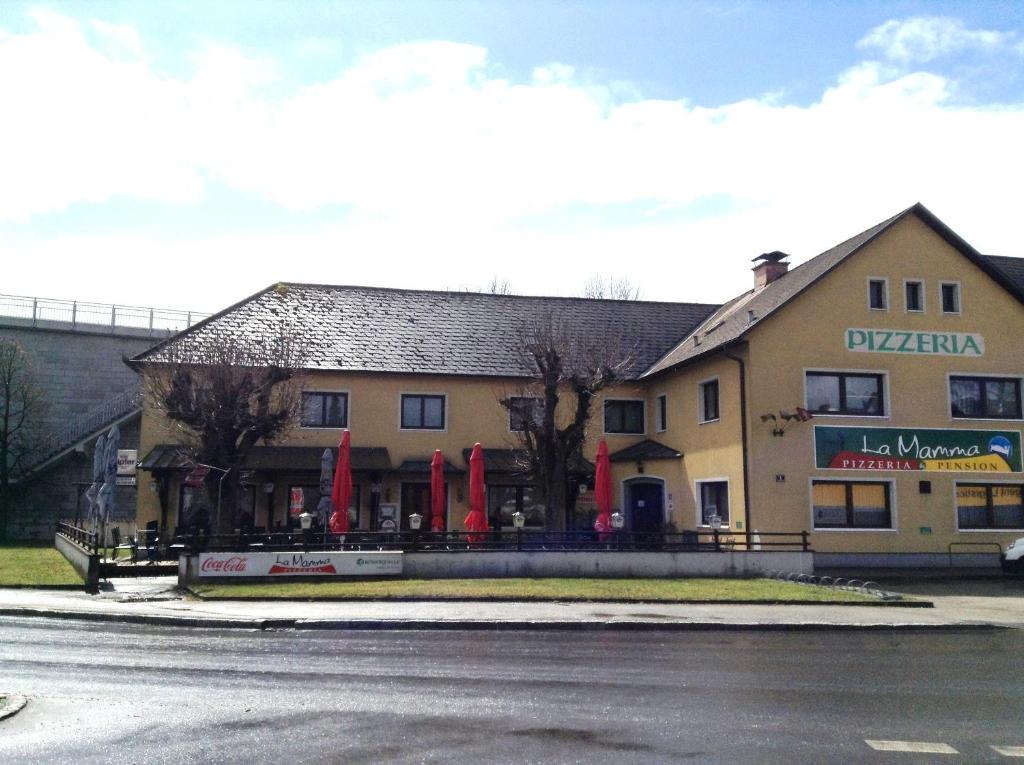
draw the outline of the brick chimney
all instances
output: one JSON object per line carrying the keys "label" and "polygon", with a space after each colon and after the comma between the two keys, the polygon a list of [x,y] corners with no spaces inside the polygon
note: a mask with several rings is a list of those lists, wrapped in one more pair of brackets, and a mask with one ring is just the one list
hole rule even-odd
{"label": "brick chimney", "polygon": [[758,264],[753,267],[755,282],[754,289],[758,291],[788,272],[789,264],[784,260],[789,257],[786,253],[779,251],[775,251],[768,253],[764,253],[751,260]]}

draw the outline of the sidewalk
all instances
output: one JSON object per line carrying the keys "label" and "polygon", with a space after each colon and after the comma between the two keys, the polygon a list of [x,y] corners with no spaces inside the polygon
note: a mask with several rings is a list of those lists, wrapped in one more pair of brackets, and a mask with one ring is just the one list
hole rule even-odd
{"label": "sidewalk", "polygon": [[895,606],[745,605],[622,603],[398,602],[201,601],[179,597],[174,577],[114,580],[114,588],[93,597],[82,592],[0,589],[0,616],[37,616],[190,627],[265,629],[383,629],[680,630],[927,630],[1024,628],[1024,583],[925,583],[893,589],[933,601],[935,608],[907,608]]}

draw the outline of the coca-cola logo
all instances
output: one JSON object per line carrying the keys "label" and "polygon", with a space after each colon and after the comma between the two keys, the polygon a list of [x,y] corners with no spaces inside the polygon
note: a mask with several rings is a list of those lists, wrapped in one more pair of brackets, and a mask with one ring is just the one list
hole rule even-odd
{"label": "coca-cola logo", "polygon": [[205,559],[201,565],[201,572],[207,572],[227,573],[238,572],[246,572],[247,560],[244,556],[234,556],[229,558],[223,558],[219,559],[209,558]]}

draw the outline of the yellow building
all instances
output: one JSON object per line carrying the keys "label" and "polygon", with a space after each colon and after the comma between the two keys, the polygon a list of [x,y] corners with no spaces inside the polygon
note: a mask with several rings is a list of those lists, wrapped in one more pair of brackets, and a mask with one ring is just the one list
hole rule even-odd
{"label": "yellow building", "polygon": [[[342,426],[352,430],[356,517],[361,528],[373,528],[390,512],[403,519],[427,506],[430,455],[439,447],[448,459],[449,528],[459,528],[467,510],[466,451],[478,440],[487,448],[487,478],[491,521],[509,525],[512,511],[523,509],[530,525],[564,528],[565,518],[545,518],[515,457],[520,435],[499,399],[521,391],[530,370],[518,348],[523,327],[555,311],[583,344],[605,336],[627,341],[632,349],[625,382],[597,400],[576,481],[585,487],[599,439],[608,441],[618,502],[632,530],[693,529],[715,523],[732,532],[808,532],[824,563],[935,563],[951,549],[990,551],[1024,533],[1020,431],[1024,268],[1018,259],[983,257],[919,204],[789,271],[782,252],[755,258],[754,288],[724,305],[607,301],[301,285],[271,287],[178,336],[241,331],[251,336],[286,315],[308,350],[304,416],[280,443],[255,449],[247,466],[248,507],[257,525],[270,527],[287,520],[294,488],[303,488],[302,502],[316,506],[320,452],[337,443]],[[155,520],[168,527],[184,524],[194,492],[181,484],[185,471],[159,417],[147,407],[141,429],[142,483],[157,481],[156,492],[140,486],[138,523]],[[144,372],[166,343],[135,359]],[[576,518],[585,524],[588,495],[584,492]]]}

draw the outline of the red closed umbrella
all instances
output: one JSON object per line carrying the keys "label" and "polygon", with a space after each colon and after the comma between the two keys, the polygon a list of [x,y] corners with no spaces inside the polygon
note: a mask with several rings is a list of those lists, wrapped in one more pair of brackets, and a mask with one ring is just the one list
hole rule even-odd
{"label": "red closed umbrella", "polygon": [[485,493],[483,449],[480,443],[476,443],[473,448],[470,460],[469,490],[470,510],[464,521],[466,530],[470,532],[478,532],[467,537],[470,542],[481,542],[485,540],[482,532],[487,532],[489,528],[485,509],[486,501]]}
{"label": "red closed umbrella", "polygon": [[350,432],[346,429],[343,433],[339,448],[332,490],[332,499],[334,510],[329,523],[331,532],[337,534],[344,534],[350,530],[348,511],[352,493]]}
{"label": "red closed umbrella", "polygon": [[435,450],[431,464],[431,508],[432,512],[431,525],[431,532],[443,532],[445,525],[445,504],[444,460],[441,450]]}
{"label": "red closed umbrella", "polygon": [[594,524],[594,528],[598,533],[600,541],[605,541],[609,538],[612,527],[611,517],[612,499],[612,484],[610,463],[607,445],[602,439],[599,444],[596,460],[595,483],[595,498],[599,512]]}

